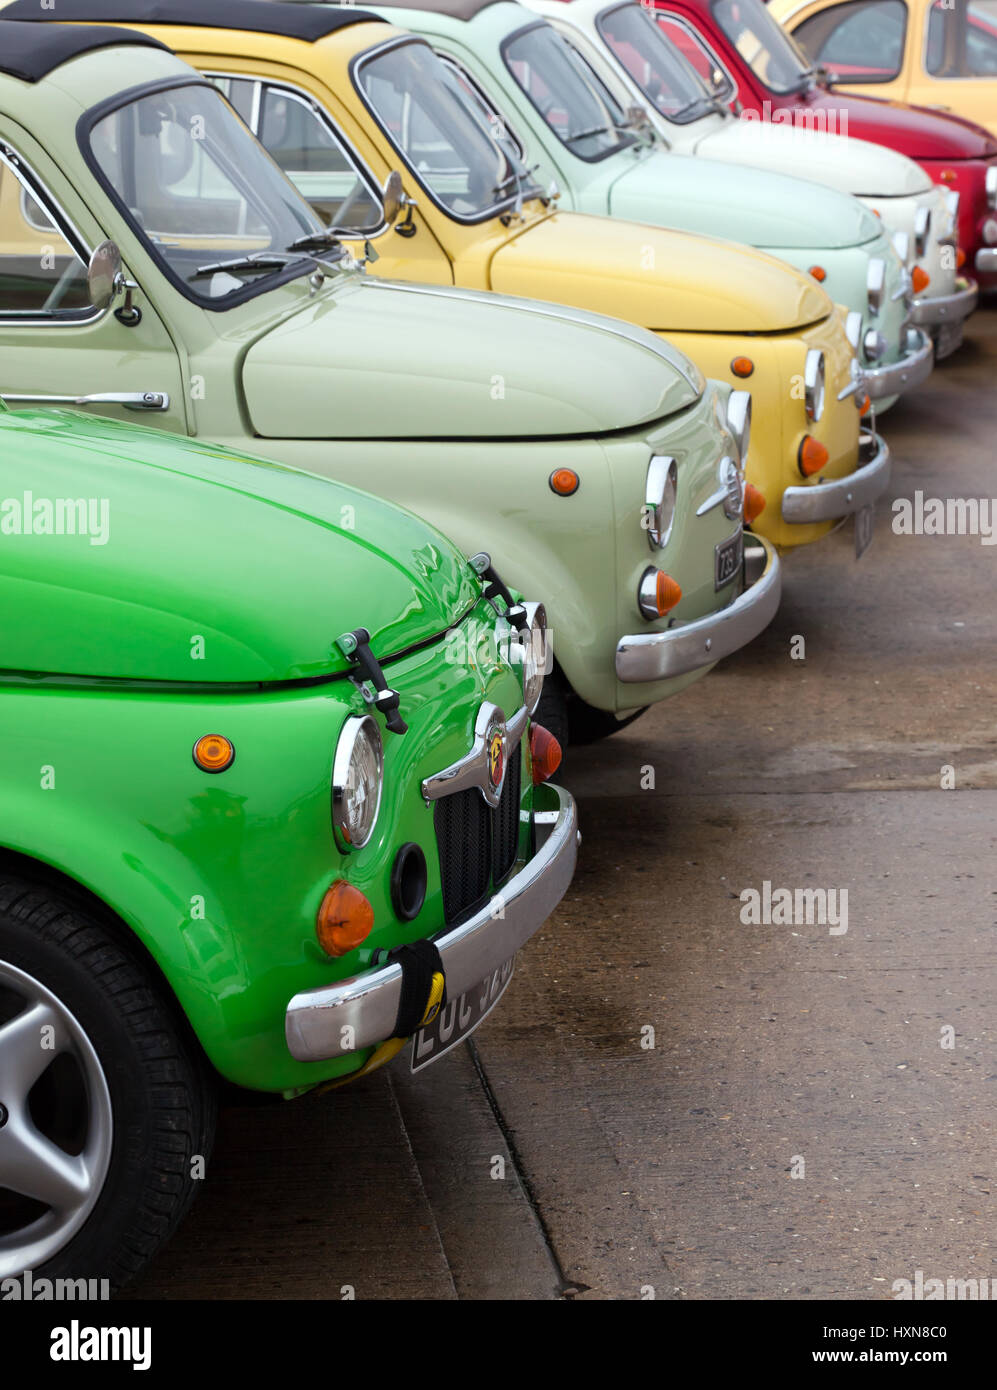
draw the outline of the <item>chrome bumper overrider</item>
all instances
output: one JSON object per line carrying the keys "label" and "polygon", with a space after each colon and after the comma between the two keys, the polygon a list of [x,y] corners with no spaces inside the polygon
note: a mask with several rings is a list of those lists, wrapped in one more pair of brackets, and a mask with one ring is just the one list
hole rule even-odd
{"label": "chrome bumper overrider", "polygon": [[621,682],[633,683],[653,681],[676,677],[717,661],[742,647],[768,626],[779,606],[782,581],[781,567],[777,553],[767,541],[755,536],[745,536],[745,567],[762,564],[760,576],[728,606],[697,620],[673,626],[666,631],[628,635],[620,639],[616,651],[616,675]]}
{"label": "chrome bumper overrider", "polygon": [[[536,819],[537,853],[471,919],[433,938],[444,965],[448,998],[455,999],[481,982],[512,957],[539,928],[562,899],[574,872],[578,841],[577,809],[571,794],[551,784],[535,789],[539,812]],[[300,1061],[318,1061],[340,1057],[391,1039],[398,1012],[402,978],[401,966],[391,963],[346,980],[299,993],[290,1000],[285,1015],[285,1034],[290,1055]]]}
{"label": "chrome bumper overrider", "polygon": [[970,281],[966,286],[949,295],[916,298],[913,302],[910,318],[911,322],[921,325],[933,326],[964,320],[976,307],[979,293],[978,286],[974,281]]}
{"label": "chrome bumper overrider", "polygon": [[855,471],[844,478],[803,486],[788,487],[783,493],[782,516],[786,522],[797,524],[813,523],[839,519],[858,511],[875,501],[885,489],[890,479],[891,461],[888,445],[880,436],[870,433],[860,436],[860,463]]}
{"label": "chrome bumper overrider", "polygon": [[874,368],[864,366],[863,371],[867,392],[871,400],[879,400],[898,395],[922,382],[930,375],[934,365],[934,348],[931,338],[922,330],[915,328],[906,331],[904,356],[898,362]]}

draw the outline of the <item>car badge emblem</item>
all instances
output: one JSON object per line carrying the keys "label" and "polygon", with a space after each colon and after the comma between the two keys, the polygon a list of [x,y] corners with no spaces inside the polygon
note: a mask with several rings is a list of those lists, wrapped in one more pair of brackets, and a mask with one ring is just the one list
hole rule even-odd
{"label": "car badge emblem", "polygon": [[504,771],[505,755],[504,751],[505,733],[504,728],[496,727],[490,733],[488,745],[488,773],[492,786],[497,789],[502,783]]}

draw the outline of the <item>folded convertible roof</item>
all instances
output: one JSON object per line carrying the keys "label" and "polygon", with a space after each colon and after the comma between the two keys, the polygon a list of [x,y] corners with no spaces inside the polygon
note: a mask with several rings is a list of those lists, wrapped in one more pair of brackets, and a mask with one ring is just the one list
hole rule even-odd
{"label": "folded convertible roof", "polygon": [[314,42],[344,27],[367,21],[379,21],[380,17],[354,7],[317,6],[289,3],[266,3],[262,0],[194,0],[59,0],[53,9],[43,10],[37,0],[17,0],[0,13],[5,18],[37,22],[57,20],[90,23],[155,24],[247,30]]}
{"label": "folded convertible roof", "polygon": [[162,42],[132,30],[117,28],[89,28],[72,25],[49,25],[41,29],[35,24],[17,22],[6,18],[6,12],[0,12],[0,72],[35,84],[67,61],[89,52],[123,44],[139,45],[169,51]]}

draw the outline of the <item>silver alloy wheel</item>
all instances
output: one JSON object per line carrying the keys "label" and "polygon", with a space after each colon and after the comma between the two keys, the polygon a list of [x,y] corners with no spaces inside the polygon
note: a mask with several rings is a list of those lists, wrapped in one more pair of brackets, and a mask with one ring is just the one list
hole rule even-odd
{"label": "silver alloy wheel", "polygon": [[[0,1227],[0,1279],[40,1268],[75,1236],[90,1215],[103,1188],[111,1159],[113,1124],[110,1095],[100,1060],[78,1020],[44,984],[21,970],[0,959],[0,991],[9,991],[23,1001],[25,1007],[0,1028],[0,1194],[6,1190],[41,1204],[48,1210],[9,1231]],[[28,1098],[58,1058],[68,1058],[51,1080],[56,1107],[64,1114],[79,1108],[84,1131],[78,1153],[69,1152],[37,1124]]]}

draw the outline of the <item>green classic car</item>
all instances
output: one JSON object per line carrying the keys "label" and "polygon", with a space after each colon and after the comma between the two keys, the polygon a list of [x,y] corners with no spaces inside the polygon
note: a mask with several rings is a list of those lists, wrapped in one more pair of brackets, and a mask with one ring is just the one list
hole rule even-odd
{"label": "green classic car", "polygon": [[191,1199],[211,1145],[216,1080],[287,1096],[368,1073],[413,1038],[412,1068],[429,1064],[477,1026],[504,991],[516,952],[560,901],[573,873],[578,835],[573,798],[546,781],[558,762],[557,746],[531,718],[543,687],[544,609],[510,595],[482,553],[469,560],[423,521],[388,503],[300,472],[159,432],[62,411],[0,412],[0,598],[5,616],[0,677],[5,749],[0,782],[0,1279],[30,1271],[125,1281],[172,1232]]}
{"label": "green classic car", "polygon": [[548,682],[543,720],[560,739],[571,721],[589,737],[614,730],[620,719],[686,686],[766,626],[779,604],[779,560],[768,542],[743,536],[744,470],[750,428],[750,396],[705,378],[682,354],[646,330],[583,311],[448,287],[377,281],[346,253],[215,88],[153,39],[133,31],[0,21],[0,393],[10,405],[62,403],[255,452],[375,492],[423,515],[469,554],[485,544],[508,584],[545,600],[556,641],[556,679]]}

